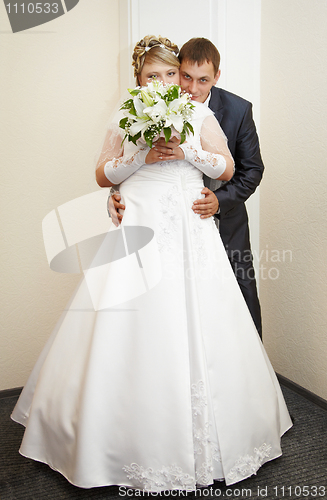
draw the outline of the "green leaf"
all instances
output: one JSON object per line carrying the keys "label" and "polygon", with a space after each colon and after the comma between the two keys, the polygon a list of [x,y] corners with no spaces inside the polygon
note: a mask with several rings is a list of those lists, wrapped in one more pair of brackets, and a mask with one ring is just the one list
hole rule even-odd
{"label": "green leaf", "polygon": [[168,89],[167,94],[167,100],[168,102],[173,101],[173,100],[178,98],[179,94],[179,87],[176,85],[174,85]]}
{"label": "green leaf", "polygon": [[194,136],[194,131],[193,127],[189,122],[185,122],[184,127],[186,133],[192,133]]}
{"label": "green leaf", "polygon": [[133,104],[133,99],[128,99],[130,100],[125,101],[120,108],[120,110],[125,109],[130,109],[130,108]]}
{"label": "green leaf", "polygon": [[167,128],[163,128],[163,130],[165,138],[165,139],[166,144],[169,140],[171,136],[171,128],[169,127],[165,127]]}
{"label": "green leaf", "polygon": [[136,142],[141,136],[141,132],[140,132],[134,136],[130,136],[129,134],[128,139],[129,142],[133,142],[136,146],[137,145]]}
{"label": "green leaf", "polygon": [[139,94],[140,93],[140,89],[128,89],[128,92],[133,96],[135,96]]}
{"label": "green leaf", "polygon": [[133,116],[137,116],[137,114],[133,103],[129,111],[131,115],[132,114]]}
{"label": "green leaf", "polygon": [[128,123],[128,118],[126,117],[122,119],[121,119],[119,123],[119,127],[123,129],[125,129],[126,125],[127,121]]}
{"label": "green leaf", "polygon": [[152,140],[148,138],[144,137],[147,145],[151,148],[152,148]]}
{"label": "green leaf", "polygon": [[150,137],[150,133],[148,130],[144,132],[144,138],[146,142],[147,145],[151,148],[152,148],[152,139]]}
{"label": "green leaf", "polygon": [[184,128],[180,135],[181,137],[181,139],[180,144],[184,143],[186,139],[186,135],[184,131]]}

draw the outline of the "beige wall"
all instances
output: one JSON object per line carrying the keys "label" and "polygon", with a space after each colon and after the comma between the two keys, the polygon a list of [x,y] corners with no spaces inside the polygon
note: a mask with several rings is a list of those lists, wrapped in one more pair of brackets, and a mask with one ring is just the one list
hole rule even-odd
{"label": "beige wall", "polygon": [[[327,278],[326,265],[327,231],[326,215],[327,211],[327,104],[326,94],[327,82],[327,3],[323,0],[262,0],[262,51],[261,72],[261,143],[266,169],[261,189],[261,220],[260,225],[262,264],[266,267],[265,278],[270,267],[273,278],[280,274],[277,279],[260,279],[260,294],[263,312],[265,346],[276,371],[327,400]],[[289,253],[283,256],[282,251],[292,251],[292,262]],[[274,262],[278,257],[279,251],[280,262]]]}
{"label": "beige wall", "polygon": [[0,346],[0,390],[23,385],[45,343],[79,279],[79,275],[66,275],[53,272],[49,268],[44,249],[41,226],[42,218],[57,206],[98,189],[94,179],[94,159],[113,105],[119,96],[119,0],[96,0],[96,10],[93,1],[82,1],[67,14],[49,23],[24,32],[12,34],[2,2],[0,7],[1,21],[1,67],[2,77],[0,85],[2,120],[0,135],[3,142],[1,169],[1,319]]}
{"label": "beige wall", "polygon": [[[57,206],[97,189],[93,174],[93,158],[111,110],[118,97],[119,90],[119,0],[96,0],[97,8],[93,9],[94,1],[82,1],[69,13],[48,24],[17,34],[12,34],[4,10],[4,4],[0,5],[1,25],[1,68],[4,75],[0,84],[1,106],[4,111],[0,134],[4,147],[1,166],[1,285],[0,390],[23,385],[73,290],[79,277],[54,273],[49,268],[45,255],[41,229],[42,218]],[[326,211],[327,154],[326,149],[326,34],[327,8],[325,0],[262,0],[261,128],[260,135],[266,170],[261,189],[261,214],[260,293],[263,312],[265,345],[276,370],[280,373],[327,399],[326,368],[327,349],[326,332],[326,271],[324,259],[327,240]]]}

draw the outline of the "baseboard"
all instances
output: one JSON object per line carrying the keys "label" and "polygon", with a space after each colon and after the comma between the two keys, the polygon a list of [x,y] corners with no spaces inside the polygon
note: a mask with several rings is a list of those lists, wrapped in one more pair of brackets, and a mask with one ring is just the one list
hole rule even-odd
{"label": "baseboard", "polygon": [[0,390],[0,399],[17,396],[19,396],[23,388],[24,387],[19,387],[17,388],[8,389],[4,390]]}
{"label": "baseboard", "polygon": [[296,383],[281,375],[277,373],[277,377],[281,385],[287,387],[295,392],[300,395],[304,397],[311,402],[315,404],[323,409],[327,411],[327,401],[319,396],[304,388]]}

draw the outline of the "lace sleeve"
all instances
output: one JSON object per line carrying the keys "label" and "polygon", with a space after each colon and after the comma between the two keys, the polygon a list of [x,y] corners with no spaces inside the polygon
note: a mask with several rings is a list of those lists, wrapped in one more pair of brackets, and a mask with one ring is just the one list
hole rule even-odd
{"label": "lace sleeve", "polygon": [[124,136],[123,130],[118,127],[118,125],[112,125],[108,128],[96,165],[96,169],[105,162],[112,160],[114,158],[118,158],[123,156],[123,150],[122,143]]}
{"label": "lace sleeve", "polygon": [[232,177],[234,170],[234,161],[228,148],[227,143],[227,139],[216,118],[212,115],[206,117],[203,121],[200,134],[200,138],[201,146],[191,145],[186,142],[180,146],[183,149],[186,160],[196,167],[209,177],[215,179],[228,180]]}
{"label": "lace sleeve", "polygon": [[118,158],[114,158],[106,163],[104,167],[104,173],[108,180],[115,185],[119,184],[132,175],[138,169],[145,164],[145,159],[149,151],[149,147],[142,147],[136,152],[132,154],[122,156]]}
{"label": "lace sleeve", "polygon": [[149,150],[149,147],[127,147],[125,151],[122,146],[122,142],[124,135],[122,130],[117,126],[111,125],[108,130],[96,165],[96,169],[102,169],[105,176],[113,185],[118,185],[131,175],[145,163],[145,159]]}

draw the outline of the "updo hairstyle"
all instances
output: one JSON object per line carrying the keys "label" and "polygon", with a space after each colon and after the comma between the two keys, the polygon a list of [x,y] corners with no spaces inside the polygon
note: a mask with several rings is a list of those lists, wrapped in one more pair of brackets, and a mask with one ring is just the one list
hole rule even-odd
{"label": "updo hairstyle", "polygon": [[142,70],[145,62],[148,63],[158,62],[179,68],[180,64],[178,57],[179,50],[177,45],[173,44],[169,39],[160,36],[158,37],[147,35],[135,45],[132,57],[133,61],[132,64],[134,67],[134,75],[136,78],[139,85],[138,76]]}

